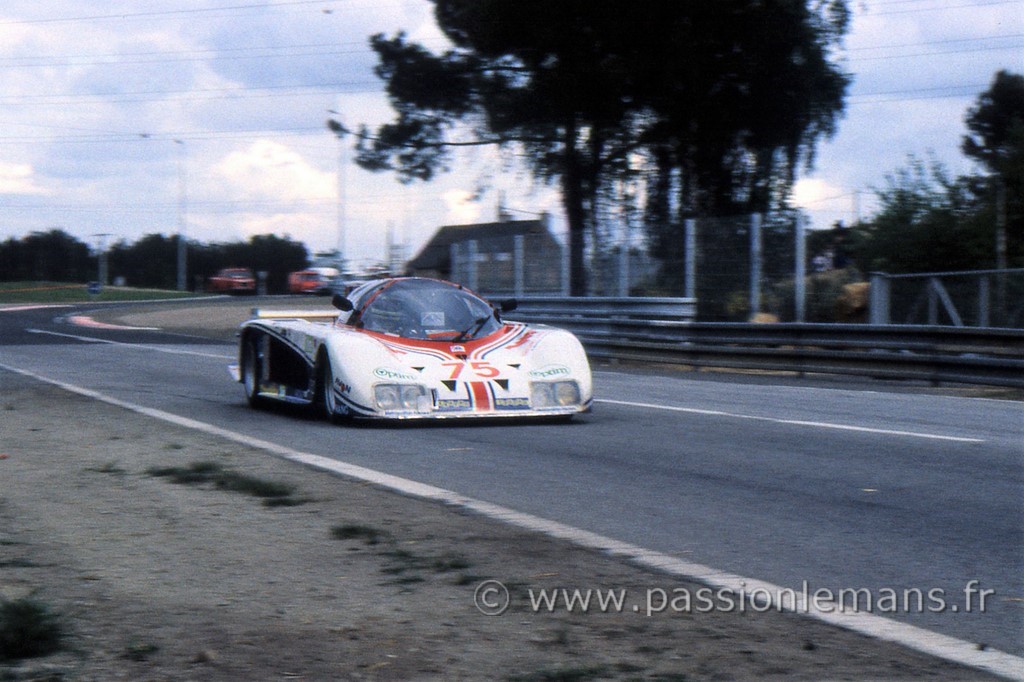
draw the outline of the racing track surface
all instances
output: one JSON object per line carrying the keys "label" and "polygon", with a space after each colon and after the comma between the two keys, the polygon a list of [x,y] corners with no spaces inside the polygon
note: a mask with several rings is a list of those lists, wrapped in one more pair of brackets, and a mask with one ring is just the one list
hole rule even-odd
{"label": "racing track surface", "polygon": [[[0,312],[0,363],[286,446],[433,485],[725,571],[796,589],[869,589],[877,599],[883,590],[941,590],[952,612],[894,615],[915,625],[1024,656],[1024,408],[1021,403],[840,384],[822,386],[799,381],[595,370],[596,410],[566,425],[333,426],[291,410],[252,411],[225,369],[236,353],[232,345],[162,332],[89,329],[64,323],[69,308]],[[979,589],[994,590],[981,614],[975,594],[971,613],[966,613],[964,591],[971,579]]]}

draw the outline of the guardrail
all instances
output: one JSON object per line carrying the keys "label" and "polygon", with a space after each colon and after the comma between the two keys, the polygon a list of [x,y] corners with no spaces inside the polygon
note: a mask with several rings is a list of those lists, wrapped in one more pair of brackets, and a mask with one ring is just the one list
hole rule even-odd
{"label": "guardrail", "polygon": [[693,299],[627,299],[525,297],[509,318],[567,328],[579,337],[592,357],[630,361],[679,364],[686,366],[868,376],[876,378],[976,384],[1024,388],[1024,330],[902,325],[693,323],[694,303]]}

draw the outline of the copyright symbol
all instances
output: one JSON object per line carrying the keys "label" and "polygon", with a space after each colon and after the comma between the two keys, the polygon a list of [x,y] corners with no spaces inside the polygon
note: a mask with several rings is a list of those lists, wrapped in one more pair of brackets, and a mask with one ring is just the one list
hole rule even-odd
{"label": "copyright symbol", "polygon": [[474,603],[477,609],[486,616],[498,616],[505,612],[510,604],[510,593],[504,584],[496,580],[488,580],[479,584],[474,593]]}

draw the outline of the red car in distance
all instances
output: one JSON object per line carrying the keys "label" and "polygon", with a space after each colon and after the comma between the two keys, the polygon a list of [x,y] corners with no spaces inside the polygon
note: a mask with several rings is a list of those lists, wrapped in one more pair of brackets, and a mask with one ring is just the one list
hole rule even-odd
{"label": "red car in distance", "polygon": [[251,269],[232,267],[222,269],[215,275],[207,279],[206,291],[210,293],[254,294],[256,290],[256,279]]}
{"label": "red car in distance", "polygon": [[314,268],[290,273],[288,277],[288,292],[294,294],[302,294],[306,293],[315,294],[324,293],[331,280],[338,275],[338,270],[331,268]]}

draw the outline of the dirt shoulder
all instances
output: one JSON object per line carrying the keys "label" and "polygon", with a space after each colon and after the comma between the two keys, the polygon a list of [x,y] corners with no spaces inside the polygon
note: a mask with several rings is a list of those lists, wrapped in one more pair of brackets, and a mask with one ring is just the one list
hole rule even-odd
{"label": "dirt shoulder", "polygon": [[[638,568],[627,562],[453,508],[408,497],[310,469],[263,452],[98,402],[0,370],[0,594],[6,601],[32,597],[57,612],[66,632],[63,651],[41,658],[0,662],[0,680],[99,680],[410,679],[465,680],[640,679],[984,679],[983,674],[792,614],[739,612],[645,614],[642,609],[648,589],[699,591],[701,585]],[[531,609],[529,590],[627,590],[622,612]],[[238,478],[197,485],[175,484],[154,469],[196,465],[291,490],[279,498],[262,498],[232,489]],[[490,579],[507,585],[512,605],[501,615],[486,615],[477,606],[478,588]]]}

